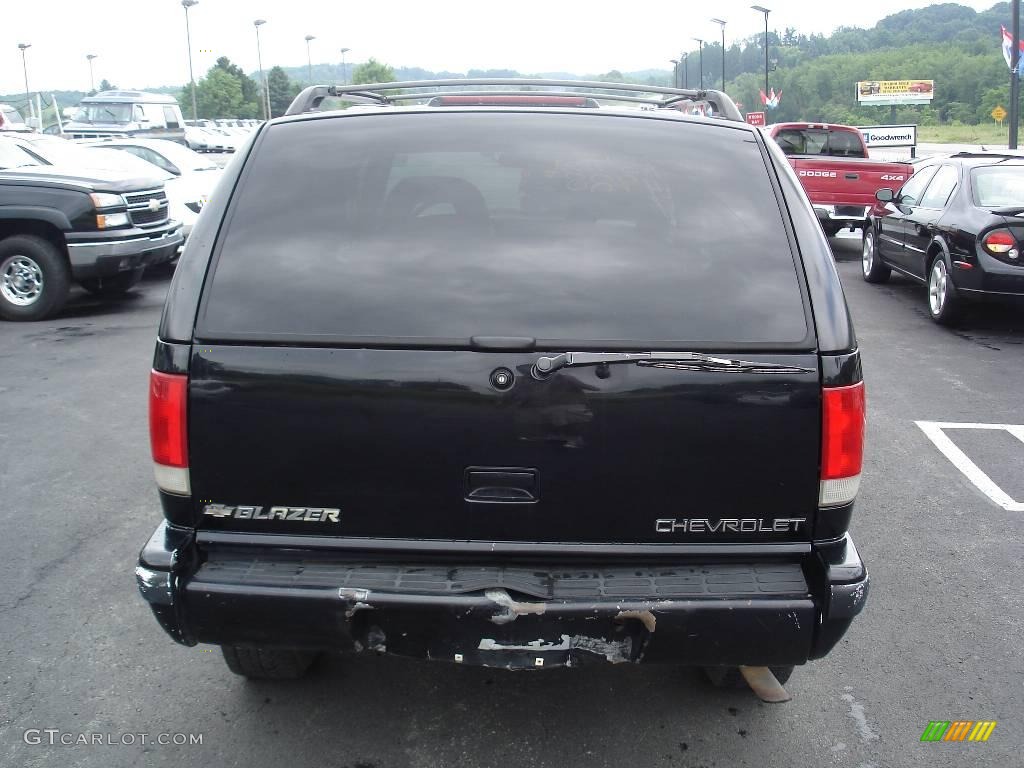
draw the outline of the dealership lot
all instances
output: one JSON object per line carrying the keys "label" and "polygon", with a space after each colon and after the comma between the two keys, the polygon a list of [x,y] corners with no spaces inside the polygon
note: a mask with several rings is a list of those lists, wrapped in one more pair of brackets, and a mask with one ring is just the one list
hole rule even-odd
{"label": "dealership lot", "polygon": [[[898,277],[880,287],[861,282],[858,238],[843,236],[833,242],[863,351],[869,402],[868,452],[852,531],[873,577],[869,606],[834,653],[793,675],[789,705],[761,705],[751,694],[712,690],[695,671],[658,667],[605,666],[518,674],[385,657],[323,660],[310,678],[294,684],[250,684],[228,673],[217,650],[177,647],[163,634],[137,593],[132,572],[138,551],[160,516],[149,463],[145,392],[152,348],[169,271],[148,275],[138,290],[119,302],[99,301],[77,290],[61,317],[40,324],[0,324],[0,389],[5,405],[0,431],[0,561],[3,670],[0,681],[0,765],[150,765],[431,766],[552,765],[805,766],[1015,765],[1024,736],[1024,664],[1019,647],[1024,628],[1024,512],[1006,505],[918,422],[933,424],[1012,503],[1024,502],[1024,444],[1009,427],[1024,424],[1019,387],[1024,369],[1024,312],[996,307],[979,308],[965,326],[950,332],[927,318],[922,288]],[[921,732],[933,720],[997,720],[987,744],[920,743]],[[133,744],[70,746],[25,743],[26,729],[107,735],[116,742],[133,733]],[[202,746],[142,745],[138,734],[202,734]]]}

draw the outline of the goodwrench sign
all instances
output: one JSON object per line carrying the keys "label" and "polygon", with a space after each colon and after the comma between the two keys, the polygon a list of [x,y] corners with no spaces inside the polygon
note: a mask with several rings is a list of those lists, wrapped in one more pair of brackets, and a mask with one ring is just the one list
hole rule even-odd
{"label": "goodwrench sign", "polygon": [[887,126],[862,126],[858,127],[868,148],[917,146],[917,125],[889,125]]}

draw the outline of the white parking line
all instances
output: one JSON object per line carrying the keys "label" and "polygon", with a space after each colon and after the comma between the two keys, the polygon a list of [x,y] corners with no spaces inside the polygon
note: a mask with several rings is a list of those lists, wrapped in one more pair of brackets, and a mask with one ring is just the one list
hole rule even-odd
{"label": "white parking line", "polygon": [[1009,511],[1024,511],[1024,502],[1017,502],[1007,494],[946,435],[944,430],[959,429],[1005,430],[1024,443],[1024,425],[917,421],[915,422],[936,446],[950,461],[958,469],[980,490],[999,506]]}

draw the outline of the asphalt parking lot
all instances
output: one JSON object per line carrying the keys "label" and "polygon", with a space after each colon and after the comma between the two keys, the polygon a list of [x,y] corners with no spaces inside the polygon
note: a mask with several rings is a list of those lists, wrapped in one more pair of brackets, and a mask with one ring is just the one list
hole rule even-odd
{"label": "asphalt parking lot", "polygon": [[[250,683],[229,673],[216,649],[180,647],[164,635],[136,591],[133,573],[137,552],[160,518],[148,452],[146,391],[153,341],[170,272],[147,275],[139,290],[117,303],[93,299],[77,289],[61,317],[37,324],[0,323],[0,584],[0,766],[176,766],[191,765],[386,768],[437,766],[844,766],[1018,766],[1024,741],[1024,505],[1024,441],[998,425],[1024,425],[1024,311],[986,306],[959,330],[937,328],[925,315],[923,289],[899,278],[884,286],[868,286],[859,278],[859,239],[833,241],[863,351],[869,402],[869,449],[852,532],[872,575],[868,608],[829,658],[797,670],[789,684],[792,703],[763,705],[747,692],[716,692],[694,670],[623,665],[532,673],[511,673],[386,657],[324,658],[306,681],[284,684]],[[988,743],[920,743],[921,733],[932,720],[997,720]],[[134,743],[68,746],[26,743],[27,729],[133,737]],[[201,746],[141,745],[163,733],[202,734]],[[935,437],[944,435],[1004,496],[983,485],[956,452],[942,453]]]}

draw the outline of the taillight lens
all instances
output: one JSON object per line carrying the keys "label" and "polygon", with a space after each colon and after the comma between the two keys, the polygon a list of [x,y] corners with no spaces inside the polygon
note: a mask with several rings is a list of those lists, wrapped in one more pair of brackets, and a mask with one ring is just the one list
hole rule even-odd
{"label": "taillight lens", "polygon": [[1016,239],[1010,231],[1005,229],[998,229],[992,231],[985,235],[982,241],[983,248],[992,254],[1006,254],[1016,247]]}
{"label": "taillight lens", "polygon": [[833,506],[845,504],[853,501],[858,491],[862,466],[866,412],[864,384],[860,382],[850,386],[823,389],[822,434],[822,449],[819,502],[820,506]]}
{"label": "taillight lens", "polygon": [[151,445],[157,484],[162,490],[179,495],[190,495],[190,481],[188,467],[187,434],[187,401],[188,379],[186,375],[172,374],[152,371],[150,379],[149,413]]}

